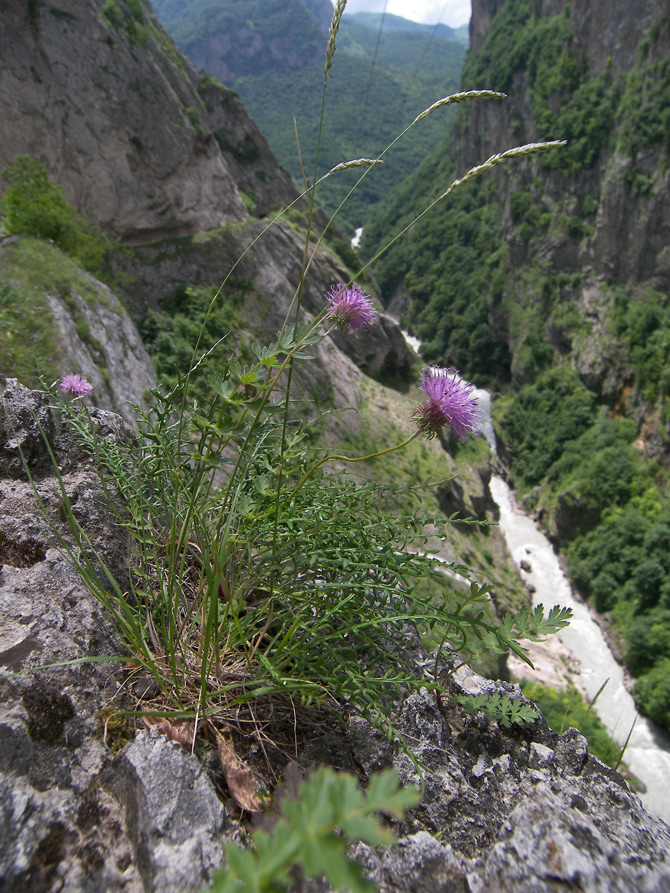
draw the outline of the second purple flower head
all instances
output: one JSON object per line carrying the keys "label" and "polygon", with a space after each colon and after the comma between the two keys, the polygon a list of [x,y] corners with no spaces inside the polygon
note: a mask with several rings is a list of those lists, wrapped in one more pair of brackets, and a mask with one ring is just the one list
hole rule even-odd
{"label": "second purple flower head", "polygon": [[377,312],[372,303],[370,296],[365,294],[355,285],[347,286],[341,282],[331,288],[328,297],[331,304],[325,317],[333,322],[341,330],[345,331],[350,328],[354,330],[359,330],[373,323],[377,317]]}
{"label": "second purple flower head", "polygon": [[464,440],[477,426],[478,421],[477,398],[474,394],[474,386],[466,381],[457,373],[451,373],[445,368],[430,366],[422,373],[420,386],[429,398],[425,405],[418,408],[413,418],[420,430],[430,438],[438,436],[445,425],[449,426],[460,439]]}
{"label": "second purple flower head", "polygon": [[76,397],[87,397],[91,395],[93,391],[93,387],[86,378],[78,374],[68,374],[61,379],[60,388],[64,393],[69,393]]}

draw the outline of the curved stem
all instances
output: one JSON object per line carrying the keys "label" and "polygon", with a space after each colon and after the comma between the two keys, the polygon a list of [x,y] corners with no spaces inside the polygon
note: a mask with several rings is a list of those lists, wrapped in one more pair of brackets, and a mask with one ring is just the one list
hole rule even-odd
{"label": "curved stem", "polygon": [[407,439],[395,445],[361,457],[349,457],[337,454],[332,454],[327,456],[316,462],[297,484],[293,492],[293,497],[297,493],[317,469],[329,461],[338,460],[350,463],[356,463],[363,462],[389,454],[406,446],[418,437],[422,432],[419,428]]}

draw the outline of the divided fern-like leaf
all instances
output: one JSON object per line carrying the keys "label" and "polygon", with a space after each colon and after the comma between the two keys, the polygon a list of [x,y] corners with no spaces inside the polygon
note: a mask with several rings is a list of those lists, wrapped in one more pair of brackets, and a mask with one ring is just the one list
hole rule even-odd
{"label": "divided fern-like leaf", "polygon": [[390,770],[371,777],[367,793],[361,789],[352,775],[321,767],[300,784],[293,796],[284,796],[279,803],[279,817],[270,832],[260,829],[253,836],[254,848],[242,851],[232,843],[225,848],[226,867],[219,869],[214,878],[213,893],[268,893],[289,889],[298,875],[315,878],[324,876],[336,891],[346,889],[354,893],[376,893],[376,885],[363,876],[361,867],[347,858],[347,840],[361,840],[373,846],[392,843],[395,837],[382,827],[375,815],[381,812],[401,818],[405,809],[416,804],[420,795],[414,790],[399,788],[396,772]]}

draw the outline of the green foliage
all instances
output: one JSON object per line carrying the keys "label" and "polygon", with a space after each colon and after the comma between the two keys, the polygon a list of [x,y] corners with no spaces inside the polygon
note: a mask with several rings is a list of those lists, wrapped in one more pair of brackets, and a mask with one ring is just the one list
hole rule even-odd
{"label": "green foliage", "polygon": [[551,213],[534,200],[530,193],[526,191],[517,191],[511,195],[510,208],[513,222],[520,227],[520,232],[524,243],[530,242],[533,238],[546,232],[551,222]]}
{"label": "green foliage", "polygon": [[102,15],[111,26],[117,29],[121,28],[123,24],[124,18],[121,8],[117,0],[107,0],[107,1],[102,8],[101,13]]}
{"label": "green foliage", "polygon": [[659,709],[664,689],[664,674],[670,667],[670,639],[667,632],[670,615],[670,517],[667,513],[651,518],[634,509],[634,498],[621,510],[607,515],[601,524],[586,535],[575,540],[567,552],[572,577],[583,593],[592,596],[599,610],[613,612],[614,617],[625,632],[625,660],[632,672],[643,675],[635,689],[635,694],[644,712],[664,723],[670,728],[670,712]]}
{"label": "green foliage", "polygon": [[613,299],[608,315],[608,321],[613,333],[624,348],[643,398],[651,404],[659,395],[670,396],[670,303],[666,294],[647,289],[643,291],[611,286]]}
{"label": "green foliage", "polygon": [[247,135],[239,143],[231,143],[226,136],[223,135],[220,130],[216,129],[213,132],[218,144],[223,151],[229,152],[234,156],[236,160],[242,164],[250,164],[256,161],[260,156],[260,152],[257,142],[251,137]]}
{"label": "green foliage", "polygon": [[525,703],[520,699],[511,699],[507,696],[501,696],[498,692],[491,695],[466,696],[468,695],[457,696],[455,700],[462,705],[465,711],[473,716],[482,711],[488,721],[498,721],[505,729],[514,725],[522,725],[535,722],[539,714],[530,705]]}
{"label": "green foliage", "polygon": [[105,299],[92,288],[90,281],[82,272],[77,262],[63,252],[51,242],[24,236],[18,243],[4,248],[0,265],[0,372],[8,376],[17,377],[26,385],[38,386],[38,365],[44,375],[53,381],[62,371],[63,358],[56,325],[52,321],[46,295],[55,296],[67,307],[78,331],[84,338],[95,358],[97,342],[85,330],[85,320],[74,292],[89,305],[105,303]]}
{"label": "green foliage", "polygon": [[101,234],[96,233],[66,200],[61,186],[52,182],[45,167],[30,156],[16,156],[13,163],[2,170],[2,176],[9,184],[3,196],[0,208],[5,229],[10,233],[16,233],[53,241],[61,249],[77,258],[83,266],[92,271],[99,272],[112,243]]}
{"label": "green foliage", "polygon": [[107,0],[101,10],[101,14],[112,28],[125,32],[132,43],[145,48],[148,44],[148,36],[146,10],[143,0]]}
{"label": "green foliage", "polygon": [[[172,298],[164,303],[160,311],[147,310],[140,325],[140,332],[157,374],[161,387],[167,391],[175,387],[180,377],[189,371],[198,342],[203,352],[207,352],[223,337],[235,339],[240,356],[247,361],[252,356],[240,339],[240,331],[244,328],[241,310],[248,293],[249,283],[243,280],[232,280],[221,293],[215,288],[202,288],[179,287]],[[211,393],[209,378],[218,367],[225,369],[226,361],[217,353],[212,353],[191,376],[189,387],[191,397],[202,399]]]}
{"label": "green foliage", "polygon": [[36,160],[24,155],[16,158],[13,164],[3,170],[2,175],[10,184],[3,197],[2,208],[5,219],[5,226],[8,232],[25,234],[51,240],[67,251],[72,249],[77,243],[81,223],[73,209],[65,200],[62,187],[50,181],[46,168]]}
{"label": "green foliage", "polygon": [[560,153],[553,153],[542,161],[543,166],[560,171],[567,175],[574,175],[593,168],[601,158],[603,150],[611,146],[614,138],[614,123],[621,94],[621,85],[606,71],[597,77],[584,76],[568,98],[562,103],[558,113],[554,114],[546,108],[537,116],[538,130],[542,138],[551,138],[547,135],[559,133],[569,141],[566,150]]}
{"label": "green foliage", "polygon": [[551,370],[539,378],[535,384],[523,387],[510,403],[503,420],[505,435],[516,445],[511,465],[515,480],[527,487],[538,483],[560,457],[567,443],[574,440],[587,429],[593,420],[596,400],[595,395],[586,389],[575,372],[569,366],[560,366]]}
{"label": "green foliage", "polygon": [[494,16],[485,43],[476,54],[470,54],[467,59],[463,71],[462,83],[465,89],[473,89],[484,83],[494,89],[506,92],[509,88],[516,72],[525,66],[530,51],[527,28],[530,17],[530,0],[507,0],[499,14]]}
{"label": "green foliage", "polygon": [[[641,675],[666,659],[670,659],[670,592],[667,585],[663,586],[668,573],[658,562],[651,563],[652,575],[651,585],[656,594],[664,587],[660,597],[664,606],[655,605],[646,613],[634,618],[626,631],[626,662],[635,675]],[[670,530],[666,525],[665,530]],[[644,569],[644,564],[639,566]]]}
{"label": "green foliage", "polygon": [[50,14],[55,18],[64,21],[77,21],[77,16],[65,10],[52,6],[49,9]]}
{"label": "green foliage", "polygon": [[[377,275],[384,293],[392,293],[401,282],[407,293],[412,295],[412,304],[402,319],[423,342],[422,355],[429,362],[440,362],[454,366],[483,385],[491,385],[506,377],[510,359],[508,346],[493,335],[489,316],[499,307],[505,283],[506,248],[503,238],[495,187],[492,182],[475,182],[466,185],[431,215],[421,220],[380,264]],[[367,257],[386,226],[384,219],[396,219],[396,209],[403,203],[406,211],[398,216],[390,235],[400,230],[417,205],[417,195],[428,201],[432,194],[448,186],[452,175],[452,167],[431,160],[406,182],[391,204],[385,205],[378,226],[372,225],[363,235],[363,255]]]}
{"label": "green foliage", "polygon": [[576,486],[583,501],[601,513],[612,507],[625,505],[633,495],[636,476],[644,475],[639,454],[631,445],[636,436],[635,425],[628,420],[611,418],[605,413],[601,413],[590,427],[586,428],[581,435],[564,443],[561,457],[546,471],[546,481],[564,491]]}
{"label": "green foliage", "polygon": [[650,29],[649,38],[641,43],[637,64],[628,76],[620,112],[622,123],[619,135],[618,149],[636,162],[641,149],[661,149],[662,166],[667,166],[670,153],[670,62],[658,49],[667,35],[670,24],[666,15]]}
{"label": "green foliage", "polygon": [[54,342],[53,325],[45,324],[45,296],[18,288],[4,277],[4,273],[0,268],[0,375],[19,378],[25,385],[34,387],[38,385],[36,359],[40,358],[42,371],[52,379],[58,375],[59,369],[58,359],[59,355],[58,345]]}
{"label": "green foliage", "polygon": [[197,133],[203,133],[204,129],[200,119],[200,115],[197,108],[191,106],[186,108],[185,113],[187,119]]}
{"label": "green foliage", "polygon": [[227,844],[225,851],[226,866],[214,874],[213,893],[233,893],[237,891],[255,891],[259,893],[294,889],[297,879],[325,877],[334,890],[346,889],[354,893],[372,893],[378,888],[364,877],[360,866],[347,858],[347,841],[361,840],[372,846],[392,843],[393,835],[383,829],[375,813],[386,813],[401,819],[405,809],[416,804],[419,798],[413,789],[398,789],[397,775],[392,770],[372,776],[366,792],[361,791],[353,776],[320,768],[298,786],[294,796],[285,795],[279,802],[279,815],[269,831],[260,829],[253,834],[253,849],[241,850],[233,844]]}
{"label": "green foliage", "polygon": [[536,703],[550,727],[560,735],[569,728],[576,728],[587,738],[590,752],[606,764],[614,768],[618,765],[622,749],[613,739],[602,722],[573,685],[569,685],[567,692],[532,682],[523,682],[522,687],[525,696]]}
{"label": "green foliage", "polygon": [[646,713],[658,724],[670,729],[670,657],[663,657],[653,668],[638,679],[635,685],[634,694]]}

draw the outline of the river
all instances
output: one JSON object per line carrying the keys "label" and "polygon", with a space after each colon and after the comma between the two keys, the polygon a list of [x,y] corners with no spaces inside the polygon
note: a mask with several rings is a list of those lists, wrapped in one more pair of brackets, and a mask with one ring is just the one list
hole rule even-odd
{"label": "river", "polygon": [[517,509],[512,491],[503,479],[493,476],[490,485],[491,494],[500,511],[500,525],[513,558],[518,565],[523,560],[530,567],[529,571],[521,571],[523,577],[534,587],[533,605],[543,603],[546,609],[556,604],[573,608],[573,618],[570,625],[558,635],[579,663],[581,683],[588,696],[594,698],[604,682],[608,681],[593,708],[616,742],[623,745],[632,729],[623,759],[648,790],[640,795],[646,808],[670,823],[670,737],[659,728],[637,713],[633,698],[625,687],[622,667],[614,658],[599,626],[584,603],[576,600],[551,544],[531,519]]}

